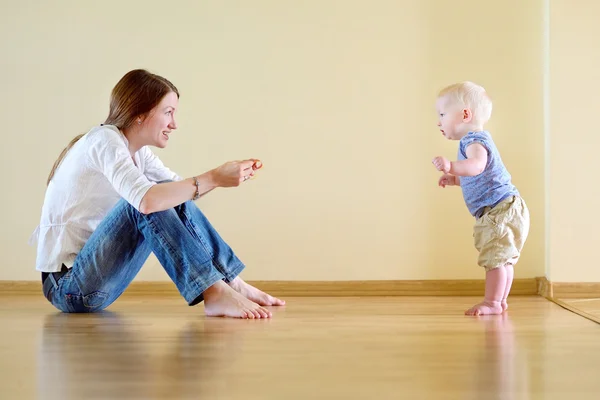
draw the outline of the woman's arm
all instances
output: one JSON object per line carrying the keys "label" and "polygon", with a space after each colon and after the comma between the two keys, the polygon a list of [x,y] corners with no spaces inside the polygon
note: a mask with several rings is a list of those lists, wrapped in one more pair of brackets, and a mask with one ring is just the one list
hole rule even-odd
{"label": "woman's arm", "polygon": [[[174,207],[194,198],[196,194],[196,186],[193,178],[189,178],[180,181],[163,183],[152,186],[146,193],[142,199],[140,205],[140,212],[148,214],[169,209]],[[200,196],[205,194],[218,187],[231,187],[238,186],[254,174],[262,165],[259,160],[253,159],[248,160],[228,162],[215,169],[204,173],[196,177],[198,184],[198,192]]]}

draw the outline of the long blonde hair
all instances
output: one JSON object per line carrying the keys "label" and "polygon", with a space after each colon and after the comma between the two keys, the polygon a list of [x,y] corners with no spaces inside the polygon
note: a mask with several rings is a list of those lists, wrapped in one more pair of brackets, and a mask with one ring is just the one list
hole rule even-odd
{"label": "long blonde hair", "polygon": [[[179,99],[179,91],[171,82],[164,78],[142,69],[136,69],[126,73],[115,86],[111,93],[109,114],[104,123],[106,125],[113,125],[121,130],[126,129],[133,125],[138,117],[145,117],[152,109],[158,105],[164,96],[171,92],[176,93]],[[69,151],[85,134],[79,134],[71,140],[67,146],[63,149],[53,166],[47,180],[47,185],[49,184],[58,168]]]}

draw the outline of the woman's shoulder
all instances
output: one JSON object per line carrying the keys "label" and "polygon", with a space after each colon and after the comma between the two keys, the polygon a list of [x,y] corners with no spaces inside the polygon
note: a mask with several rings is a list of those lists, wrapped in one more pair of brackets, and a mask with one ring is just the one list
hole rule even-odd
{"label": "woman's shoulder", "polygon": [[122,134],[116,126],[110,125],[100,125],[94,127],[88,131],[85,135],[90,142],[96,143],[104,145],[108,145],[113,143],[120,144],[124,144],[124,138]]}

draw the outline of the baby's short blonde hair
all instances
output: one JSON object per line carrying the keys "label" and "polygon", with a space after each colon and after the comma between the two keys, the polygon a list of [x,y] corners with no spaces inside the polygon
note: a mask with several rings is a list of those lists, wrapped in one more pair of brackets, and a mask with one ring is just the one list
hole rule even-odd
{"label": "baby's short blonde hair", "polygon": [[438,98],[446,97],[453,104],[471,109],[473,116],[473,120],[478,123],[483,124],[487,123],[491,116],[492,110],[492,102],[490,98],[483,87],[472,82],[467,81],[465,82],[457,83],[446,87],[439,92]]}

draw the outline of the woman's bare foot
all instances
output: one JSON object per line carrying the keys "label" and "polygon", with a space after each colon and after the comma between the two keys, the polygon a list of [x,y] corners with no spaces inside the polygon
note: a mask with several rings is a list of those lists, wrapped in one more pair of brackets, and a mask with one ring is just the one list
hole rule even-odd
{"label": "woman's bare foot", "polygon": [[228,284],[235,290],[244,296],[248,299],[253,301],[260,305],[265,306],[281,306],[285,305],[285,301],[279,299],[269,295],[252,286],[248,284],[244,281],[238,276],[232,281]]}
{"label": "woman's bare foot", "polygon": [[503,310],[502,305],[501,307],[501,302],[497,301],[484,301],[476,305],[471,308],[465,312],[465,315],[475,316],[484,315],[498,314],[502,314]]}
{"label": "woman's bare foot", "polygon": [[207,316],[240,318],[247,319],[252,319],[269,318],[273,315],[267,310],[238,293],[223,281],[219,281],[203,292],[204,298],[205,313]]}

